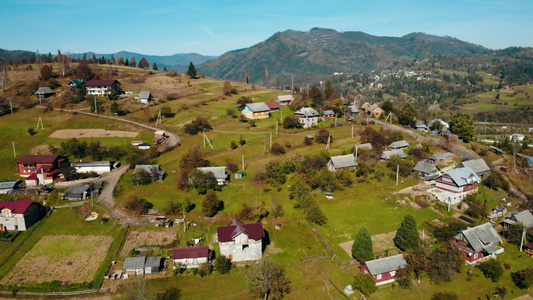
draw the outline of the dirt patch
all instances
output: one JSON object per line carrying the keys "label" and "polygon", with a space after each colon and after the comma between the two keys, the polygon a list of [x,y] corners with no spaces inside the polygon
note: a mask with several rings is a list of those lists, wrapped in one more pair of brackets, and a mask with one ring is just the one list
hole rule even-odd
{"label": "dirt patch", "polygon": [[169,245],[175,242],[176,236],[176,230],[171,228],[167,228],[163,229],[142,231],[133,231],[129,232],[124,245],[122,249],[120,254],[122,257],[126,257],[130,251],[134,248],[145,246]]}
{"label": "dirt patch", "polygon": [[[39,154],[40,153],[50,153],[50,146],[48,145],[36,145],[31,149],[30,153],[34,154],[35,153]],[[60,146],[56,146],[57,149]]]}
{"label": "dirt patch", "polygon": [[410,202],[411,207],[412,207],[417,210],[419,210],[423,208],[415,202]]}
{"label": "dirt patch", "polygon": [[86,235],[82,236],[74,235],[48,235],[42,237],[39,241],[15,266],[0,282],[3,284],[13,284],[27,282],[34,282],[38,283],[58,280],[63,282],[78,283],[88,282],[92,280],[98,267],[105,257],[113,240],[112,236],[104,236]]}
{"label": "dirt patch", "polygon": [[275,242],[271,241],[266,250],[266,253],[269,254],[275,254],[282,253],[283,251],[282,249],[278,248],[276,248],[274,243]]}
{"label": "dirt patch", "polygon": [[107,137],[128,137],[132,138],[137,136],[140,132],[130,131],[119,131],[115,130],[95,129],[60,129],[53,132],[49,137],[52,138],[84,138]]}

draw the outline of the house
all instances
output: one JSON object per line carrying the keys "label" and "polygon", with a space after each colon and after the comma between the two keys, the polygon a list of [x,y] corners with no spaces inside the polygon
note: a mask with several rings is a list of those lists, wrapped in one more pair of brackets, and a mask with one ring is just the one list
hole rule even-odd
{"label": "house", "polygon": [[461,162],[458,166],[458,168],[467,167],[473,170],[479,177],[484,178],[488,176],[491,170],[484,160],[480,158],[481,159],[475,159]]}
{"label": "house", "polygon": [[112,168],[112,165],[110,161],[94,161],[90,162],[71,162],[69,167],[73,168],[74,172],[80,174],[93,172],[99,175],[103,174],[104,173],[110,172]]}
{"label": "house", "polygon": [[447,202],[454,204],[461,200],[469,193],[477,191],[478,184],[481,180],[472,169],[466,167],[462,168],[458,168],[445,173],[438,177],[436,181],[435,187],[441,190],[453,193],[452,195],[448,195],[444,194],[443,196],[448,198],[447,199],[437,196],[439,200]]}
{"label": "house", "polygon": [[504,153],[503,149],[499,148],[496,147],[491,145],[490,147],[489,145],[489,151],[490,151],[498,155],[503,155]]}
{"label": "house", "polygon": [[241,112],[246,118],[251,119],[257,119],[268,118],[270,109],[264,102],[259,102],[261,103],[248,103],[244,105],[241,111]]}
{"label": "house", "polygon": [[18,185],[22,182],[19,180],[14,179],[16,180],[6,180],[2,182],[0,182],[0,194],[7,194],[18,187]]}
{"label": "house", "polygon": [[393,156],[397,156],[402,159],[407,158],[407,155],[403,150],[399,149],[394,149],[396,150],[391,150],[383,151],[381,158],[383,160],[388,160]]}
{"label": "house", "polygon": [[127,257],[125,258],[123,270],[125,274],[125,279],[128,276],[138,276],[146,274],[150,274],[159,273],[161,269],[161,256],[139,256],[137,257]]}
{"label": "house", "polygon": [[198,167],[197,169],[205,173],[210,172],[212,172],[216,179],[218,184],[223,185],[227,183],[225,182],[229,182],[229,174],[225,172],[226,168],[227,167],[224,166],[220,167]]}
{"label": "house", "polygon": [[172,248],[172,254],[171,259],[173,260],[174,266],[180,265],[181,268],[198,268],[200,264],[204,263],[208,263],[211,261],[212,253],[208,246],[193,246],[195,247],[190,247]]}
{"label": "house", "polygon": [[533,228],[533,214],[528,210],[524,210],[524,211],[517,213],[513,213],[510,217],[503,220],[503,223],[504,227],[508,228],[515,225],[519,223],[523,225],[524,227],[529,228]]}
{"label": "house", "polygon": [[38,221],[41,208],[43,208],[38,203],[34,203],[28,198],[22,198],[15,201],[0,201],[0,231],[25,231],[33,224]]}
{"label": "house", "polygon": [[503,216],[507,213],[507,209],[505,206],[501,205],[497,205],[497,206],[493,208],[491,212],[487,217],[490,221],[494,221],[498,218]]}
{"label": "house", "polygon": [[321,113],[321,117],[324,118],[333,118],[335,116],[335,112],[332,110],[326,110],[322,112]]}
{"label": "house", "polygon": [[105,96],[111,94],[112,90],[116,93],[120,93],[120,87],[121,83],[116,80],[111,80],[106,79],[102,80],[91,80],[86,83],[86,87],[87,95]]}
{"label": "house", "polygon": [[453,158],[453,154],[446,152],[448,153],[436,153],[430,156],[428,159],[430,161],[436,165],[446,165],[450,162],[451,162]]}
{"label": "house", "polygon": [[19,172],[19,176],[23,177],[27,177],[34,173],[38,170],[42,169],[47,172],[50,172],[54,170],[59,170],[60,164],[65,160],[56,155],[21,155],[17,160],[18,168]]}
{"label": "house", "polygon": [[152,96],[150,91],[141,91],[139,94],[139,102],[147,104],[146,103],[153,101],[152,100]]}
{"label": "house", "polygon": [[279,105],[275,102],[268,102],[264,103],[268,106],[270,112],[275,111],[280,111],[280,109]]}
{"label": "house", "polygon": [[286,105],[291,104],[294,99],[292,95],[279,95],[273,100],[279,105]]}
{"label": "house", "polygon": [[523,246],[523,251],[527,254],[531,256],[533,256],[533,242],[529,243]]}
{"label": "house", "polygon": [[429,128],[425,123],[424,121],[420,120],[418,120],[415,125],[416,130],[419,131],[428,131],[429,129]]}
{"label": "house", "polygon": [[396,141],[391,143],[388,147],[388,148],[393,149],[406,149],[409,145],[409,143],[407,141],[403,140],[399,141]]}
{"label": "house", "polygon": [[413,169],[414,172],[418,172],[419,175],[424,178],[425,181],[432,180],[436,179],[437,178],[439,174],[439,170],[436,165],[430,162],[424,161],[419,161],[415,166]]}
{"label": "house", "polygon": [[494,257],[498,254],[503,253],[504,249],[498,246],[502,241],[491,223],[484,223],[484,224],[464,230],[450,240],[457,245],[461,251],[461,257],[465,260],[468,265],[473,265]]}
{"label": "house", "polygon": [[392,256],[368,261],[362,264],[360,270],[361,274],[370,274],[378,286],[394,282],[396,277],[396,273],[397,271],[406,267],[407,263],[402,254]]}
{"label": "house", "polygon": [[385,112],[376,104],[374,104],[370,106],[366,109],[367,114],[371,115],[369,116],[375,116],[373,117],[379,118],[382,113]]}
{"label": "house", "polygon": [[255,223],[245,224],[234,218],[227,226],[217,227],[217,237],[220,249],[220,254],[225,256],[232,261],[244,261],[257,260],[262,258],[262,240],[265,236],[265,234],[262,223]]}
{"label": "house", "polygon": [[88,184],[83,184],[85,185],[77,186],[73,186],[68,188],[63,195],[63,200],[79,201],[87,199],[91,194],[92,190],[92,185]]}
{"label": "house", "polygon": [[140,172],[143,171],[147,173],[154,180],[163,181],[166,175],[165,171],[161,169],[159,165],[136,165],[133,173],[135,174]]}
{"label": "house", "polygon": [[303,107],[294,113],[294,116],[298,118],[303,128],[306,128],[318,125],[318,118],[320,115],[317,111],[312,108],[308,107]]}
{"label": "house", "polygon": [[345,115],[350,116],[355,116],[360,114],[360,112],[356,105],[352,105],[345,107]]}
{"label": "house", "polygon": [[37,91],[34,93],[38,99],[42,99],[46,98],[55,94],[55,92],[51,89],[48,87],[39,87]]}
{"label": "house", "polygon": [[73,79],[69,81],[69,83],[65,86],[72,88],[77,88],[81,86],[85,83],[85,80],[81,79]]}
{"label": "house", "polygon": [[511,134],[510,138],[510,142],[511,141],[516,143],[517,142],[522,142],[524,139],[526,137],[522,134],[518,134],[514,133],[516,134]]}
{"label": "house", "polygon": [[365,112],[367,112],[367,109],[373,104],[371,104],[367,102],[366,102],[362,104],[360,108],[362,110]]}
{"label": "house", "polygon": [[357,164],[355,157],[353,154],[347,154],[349,155],[345,155],[335,156],[331,157],[327,164],[327,167],[329,171],[335,172],[339,170],[340,169],[351,169],[356,168]]}

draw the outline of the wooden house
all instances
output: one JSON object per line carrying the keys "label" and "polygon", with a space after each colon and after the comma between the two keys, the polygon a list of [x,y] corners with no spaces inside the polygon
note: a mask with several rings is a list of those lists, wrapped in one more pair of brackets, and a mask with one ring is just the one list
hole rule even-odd
{"label": "wooden house", "polygon": [[504,249],[498,246],[502,241],[491,223],[484,223],[484,224],[464,230],[450,240],[457,245],[461,251],[461,257],[465,260],[467,264],[472,265],[497,256],[497,254],[503,253]]}
{"label": "wooden house", "polygon": [[353,154],[347,154],[349,155],[332,156],[328,162],[327,165],[328,170],[335,172],[341,169],[351,169],[356,168],[357,164],[355,157]]}
{"label": "wooden house", "polygon": [[208,263],[211,261],[212,253],[208,246],[193,246],[195,247],[190,247],[172,248],[172,254],[171,259],[173,260],[174,266],[180,265],[181,268],[198,268],[200,264],[204,263]]}
{"label": "wooden house", "polygon": [[286,105],[291,104],[294,100],[294,99],[292,95],[279,95],[273,100],[279,105]]}
{"label": "wooden house", "polygon": [[394,282],[396,278],[397,271],[406,267],[407,263],[402,254],[392,256],[368,261],[362,264],[360,270],[361,274],[370,274],[378,286]]}
{"label": "wooden house", "polygon": [[303,128],[306,128],[318,125],[318,119],[320,115],[317,111],[312,108],[308,107],[303,107],[294,113],[294,116],[298,118]]}
{"label": "wooden house", "polygon": [[112,80],[105,79],[101,80],[91,80],[86,83],[86,87],[87,95],[105,96],[109,95],[113,91],[116,93],[120,93],[120,87],[121,83],[116,80]]}
{"label": "wooden house", "polygon": [[257,119],[268,118],[269,116],[270,108],[263,102],[259,102],[261,103],[248,103],[244,105],[241,111],[241,112],[246,118],[251,119]]}

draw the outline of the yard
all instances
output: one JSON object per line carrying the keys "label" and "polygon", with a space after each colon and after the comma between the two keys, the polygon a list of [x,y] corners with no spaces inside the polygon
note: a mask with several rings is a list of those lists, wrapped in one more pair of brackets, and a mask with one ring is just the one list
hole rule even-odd
{"label": "yard", "polygon": [[114,238],[110,236],[86,235],[82,236],[76,235],[47,235],[42,237],[39,241],[14,267],[11,272],[0,281],[0,284],[7,285],[49,282],[56,280],[68,283],[82,283],[92,281],[98,267],[105,257]]}

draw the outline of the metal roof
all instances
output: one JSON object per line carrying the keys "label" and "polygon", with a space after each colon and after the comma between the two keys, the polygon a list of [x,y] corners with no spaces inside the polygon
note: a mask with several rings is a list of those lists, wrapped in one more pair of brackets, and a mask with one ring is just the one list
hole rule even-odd
{"label": "metal roof", "polygon": [[13,189],[18,183],[18,181],[16,180],[7,180],[3,182],[0,182],[0,189]]}
{"label": "metal roof", "polygon": [[225,171],[226,167],[224,166],[220,167],[198,167],[197,169],[205,173],[210,172],[212,172],[214,175],[216,179],[225,179],[226,177],[226,173]]}
{"label": "metal roof", "polygon": [[172,250],[172,259],[194,258],[208,257],[209,255],[209,250],[208,246],[196,246],[192,247],[188,247],[174,248]]}
{"label": "metal roof", "polygon": [[142,99],[148,99],[152,96],[151,95],[150,91],[141,91],[139,94],[139,98]]}
{"label": "metal roof", "polygon": [[407,141],[403,140],[399,141],[396,141],[391,143],[388,147],[394,149],[400,148],[404,148],[409,146],[409,143]]}
{"label": "metal roof", "polygon": [[436,153],[430,156],[429,159],[434,160],[440,160],[453,156],[452,154],[447,152],[448,153]]}
{"label": "metal roof", "polygon": [[372,276],[398,270],[405,267],[407,263],[402,254],[391,256],[379,259],[369,261],[365,262],[366,267],[367,265],[368,270]]}
{"label": "metal roof", "polygon": [[276,98],[276,100],[281,101],[290,101],[294,100],[293,96],[291,95],[278,95]]}
{"label": "metal roof", "polygon": [[70,165],[72,167],[83,167],[100,166],[110,166],[112,162],[108,161],[90,161],[88,162],[71,162]]}
{"label": "metal roof", "polygon": [[492,170],[490,168],[483,159],[475,159],[473,160],[465,161],[461,162],[460,166],[467,167],[471,169],[477,174],[478,174]]}
{"label": "metal roof", "polygon": [[383,152],[381,158],[384,159],[388,160],[389,159],[393,156],[397,156],[403,159],[407,157],[407,154],[401,149],[395,149],[393,150],[388,150]]}
{"label": "metal roof", "polygon": [[138,257],[126,257],[124,263],[124,270],[131,270],[140,269],[144,269],[146,258],[146,256],[140,256]]}
{"label": "metal roof", "polygon": [[151,267],[151,268],[155,267],[159,268],[161,265],[161,256],[147,256],[144,264],[144,268]]}
{"label": "metal roof", "polygon": [[354,145],[354,148],[369,150],[372,150],[372,144],[370,143],[361,143],[363,144],[358,144]]}
{"label": "metal roof", "polygon": [[55,92],[54,92],[48,87],[39,87],[37,91],[33,94],[42,95],[51,94],[55,94]]}
{"label": "metal roof", "polygon": [[270,111],[270,109],[264,102],[260,102],[258,103],[250,103],[244,104],[253,112],[259,112],[266,111]]}
{"label": "metal roof", "polygon": [[464,230],[461,232],[472,248],[476,252],[480,251],[487,246],[490,245],[496,244],[501,242],[501,239],[493,227],[491,223],[485,223],[478,226]]}
{"label": "metal roof", "polygon": [[317,111],[312,108],[308,107],[304,107],[293,113],[296,115],[302,115],[305,117],[316,117],[320,115]]}
{"label": "metal roof", "polygon": [[525,227],[529,228],[533,227],[533,216],[529,210],[524,210],[524,211],[517,213],[513,214],[512,217],[513,218],[518,222],[522,223]]}
{"label": "metal roof", "polygon": [[334,156],[330,158],[330,159],[332,163],[335,168],[347,168],[357,166],[357,163],[353,154],[347,154],[349,155]]}
{"label": "metal roof", "polygon": [[475,182],[479,183],[481,180],[475,172],[471,169],[467,167],[462,167],[464,168],[458,168],[450,171],[446,173],[456,184],[459,187]]}
{"label": "metal roof", "polygon": [[426,162],[427,161],[419,161],[416,165],[413,170],[419,172],[428,174],[433,172],[436,171],[436,167],[435,164]]}

